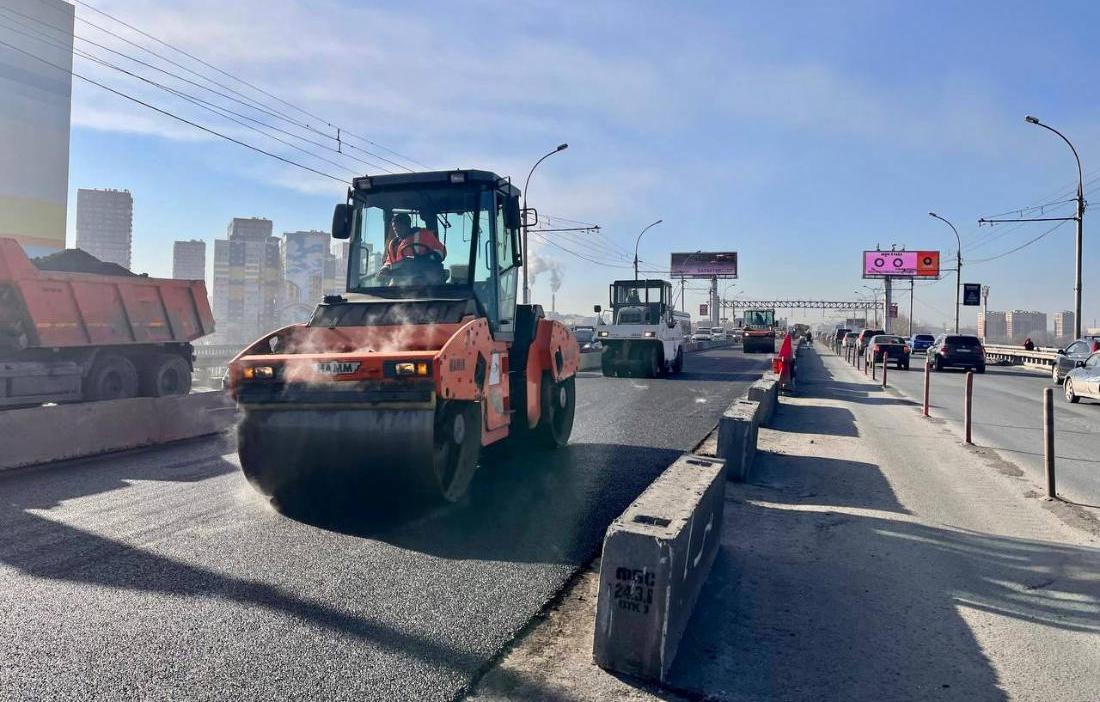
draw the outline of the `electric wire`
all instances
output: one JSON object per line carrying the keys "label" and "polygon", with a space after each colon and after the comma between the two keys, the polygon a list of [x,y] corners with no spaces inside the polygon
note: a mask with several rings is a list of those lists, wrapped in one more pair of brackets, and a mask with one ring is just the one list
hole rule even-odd
{"label": "electric wire", "polygon": [[[335,136],[324,132],[301,120],[291,116],[284,111],[270,105],[266,105],[255,98],[242,92],[223,82],[199,72],[148,47],[127,38],[108,28],[77,15],[76,20],[163,61],[192,75],[230,92],[251,103],[253,108],[291,123],[298,127],[315,133],[349,148],[357,150],[403,170],[412,171],[409,167]],[[392,152],[387,148],[335,125],[266,91],[203,60],[127,23],[82,2],[80,4],[109,18],[207,67],[302,113],[323,121],[325,125],[340,130],[341,136],[345,134]],[[415,163],[412,159],[400,157]]]}
{"label": "electric wire", "polygon": [[83,75],[75,71],[59,65],[33,53],[0,39],[0,45],[18,52],[111,93],[197,129],[279,161],[344,184],[348,184],[350,180],[330,174],[294,160],[266,150],[186,118]]}
{"label": "electric wire", "polygon": [[[73,2],[117,23],[216,72],[239,83],[304,115],[321,121],[331,128],[339,128],[344,133],[363,142],[388,152],[401,159],[430,170],[431,168],[382,144],[331,123],[327,119],[275,95],[260,87],[220,68],[123,20],[100,9],[84,0],[73,0]],[[399,164],[389,162],[398,167],[413,170]],[[377,154],[373,154],[378,158],[387,160]]]}

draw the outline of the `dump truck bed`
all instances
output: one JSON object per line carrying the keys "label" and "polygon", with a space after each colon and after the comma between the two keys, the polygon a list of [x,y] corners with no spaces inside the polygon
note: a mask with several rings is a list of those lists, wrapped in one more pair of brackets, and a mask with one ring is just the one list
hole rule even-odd
{"label": "dump truck bed", "polygon": [[14,239],[0,238],[0,349],[67,348],[91,346],[113,346],[188,342],[213,332],[214,324],[204,282],[152,278],[136,275],[106,275],[95,273],[39,270]]}

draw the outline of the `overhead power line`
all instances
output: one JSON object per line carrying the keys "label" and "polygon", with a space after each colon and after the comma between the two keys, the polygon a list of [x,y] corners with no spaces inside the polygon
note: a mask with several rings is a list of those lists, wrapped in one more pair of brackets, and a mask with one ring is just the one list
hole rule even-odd
{"label": "overhead power line", "polygon": [[323,177],[347,184],[349,180],[322,171],[238,139],[159,107],[88,77],[0,39],[0,45],[25,55],[38,61],[118,96],[202,131],[236,144],[289,165],[294,166]]}
{"label": "overhead power line", "polygon": [[[77,4],[127,28],[148,39],[183,56],[272,100],[305,116],[319,121],[331,128],[340,130],[340,137],[326,136],[335,139],[346,135],[382,150],[410,163],[426,168],[431,168],[419,162],[369,138],[346,129],[297,104],[291,102],[256,85],[158,37],[83,0],[72,0]],[[78,20],[107,33],[189,72],[196,73],[192,70],[141,45],[131,41],[85,19],[77,16]],[[367,151],[377,158],[405,170],[414,170],[378,154]],[[226,85],[217,82],[207,76],[200,76],[251,100],[255,100]],[[291,119],[288,115],[283,114],[284,118]],[[306,128],[313,128],[306,124]]]}
{"label": "overhead power line", "polygon": [[[98,55],[73,47],[73,55],[135,78],[194,104],[200,104],[206,108],[218,110],[300,141],[339,155],[359,164],[388,173],[394,172],[379,164],[341,151],[335,147],[295,133],[251,116],[160,83],[103,59]],[[263,109],[243,100],[201,84],[178,74],[93,41],[77,37],[83,41],[132,62],[253,110],[280,120],[278,114]],[[69,49],[67,43],[28,26],[17,18],[0,15],[2,19],[15,23],[33,34],[28,34],[8,25],[0,24],[13,32],[62,49]],[[292,148],[308,153],[333,165],[343,168],[347,167],[294,145],[288,144]],[[0,12],[9,12],[32,20],[41,21],[8,8],[0,8]],[[55,26],[42,22],[51,28]],[[230,116],[225,118],[235,121]]]}

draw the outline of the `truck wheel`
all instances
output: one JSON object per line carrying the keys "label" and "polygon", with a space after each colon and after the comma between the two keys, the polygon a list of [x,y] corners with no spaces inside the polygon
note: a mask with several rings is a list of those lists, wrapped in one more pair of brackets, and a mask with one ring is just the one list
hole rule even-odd
{"label": "truck wheel", "polygon": [[566,445],[571,434],[575,412],[575,378],[570,377],[554,383],[549,373],[545,373],[542,378],[541,391],[541,416],[539,424],[535,430],[536,439],[544,448],[559,448]]}
{"label": "truck wheel", "polygon": [[140,395],[150,397],[161,397],[175,395],[184,395],[190,392],[192,381],[191,371],[187,362],[179,355],[166,353],[155,356],[142,370],[140,381]]}
{"label": "truck wheel", "polygon": [[122,356],[113,354],[107,354],[98,359],[84,382],[84,396],[86,400],[99,401],[131,398],[137,395],[139,384],[138,373],[133,363],[128,359]]}
{"label": "truck wheel", "polygon": [[478,464],[481,442],[481,416],[479,403],[473,402],[455,401],[443,404],[437,410],[434,433],[433,470],[439,497],[448,502],[456,502],[465,496]]}

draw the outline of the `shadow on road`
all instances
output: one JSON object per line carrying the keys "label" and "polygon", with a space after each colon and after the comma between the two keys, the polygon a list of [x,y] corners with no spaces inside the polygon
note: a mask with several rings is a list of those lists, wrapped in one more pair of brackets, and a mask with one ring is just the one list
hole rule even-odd
{"label": "shadow on road", "polygon": [[381,540],[396,546],[444,558],[551,563],[581,563],[596,554],[606,524],[625,509],[681,452],[640,446],[582,443],[551,452],[519,452],[502,447],[486,453],[467,498],[457,504],[424,511],[414,506],[400,506],[385,497],[365,503],[353,510],[339,509],[329,518],[316,519],[316,515],[296,515],[300,520],[338,532]]}

